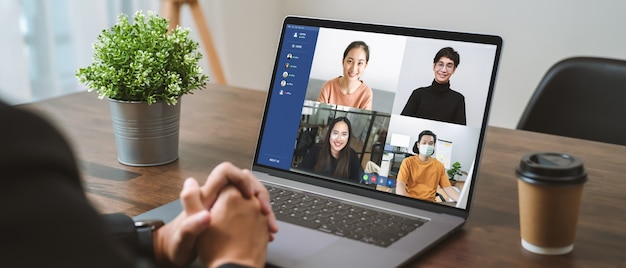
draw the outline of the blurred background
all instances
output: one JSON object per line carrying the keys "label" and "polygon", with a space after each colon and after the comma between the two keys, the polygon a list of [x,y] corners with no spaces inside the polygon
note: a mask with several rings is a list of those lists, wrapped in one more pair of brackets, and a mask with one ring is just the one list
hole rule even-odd
{"label": "blurred background", "polygon": [[[614,0],[585,1],[581,0],[525,1],[504,1],[490,0],[468,1],[453,0],[449,1],[364,0],[360,1],[336,0],[199,0],[228,84],[234,86],[264,91],[268,88],[283,17],[289,14],[458,31],[465,31],[501,35],[504,42],[489,124],[514,129],[528,100],[546,71],[557,61],[574,56],[596,56],[621,59],[626,59],[626,35],[622,27],[626,22],[626,1]],[[74,75],[77,68],[89,65],[92,59],[92,45],[100,32],[114,24],[118,14],[125,13],[131,15],[137,10],[161,12],[161,0],[1,0],[0,5],[0,82],[0,98],[12,104],[31,102],[86,90],[84,86],[78,84]],[[191,28],[193,37],[200,42],[194,21],[188,6],[183,6],[180,16],[180,26]],[[205,72],[212,78],[211,66],[206,61],[207,54],[203,48]]]}

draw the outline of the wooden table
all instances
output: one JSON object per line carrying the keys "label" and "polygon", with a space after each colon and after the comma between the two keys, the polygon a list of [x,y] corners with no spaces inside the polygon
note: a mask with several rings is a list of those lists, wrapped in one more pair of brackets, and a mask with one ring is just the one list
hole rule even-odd
{"label": "wooden table", "polygon": [[[412,262],[410,267],[626,267],[626,178],[626,146],[615,145],[494,127],[489,127],[476,187],[476,193],[469,221],[463,229]],[[186,177],[194,177],[203,181],[214,166],[222,161],[229,161],[241,167],[250,167],[255,147],[260,121],[264,108],[266,92],[210,84],[206,89],[183,98],[180,137],[179,160],[167,165],[155,167],[129,167],[117,163],[115,144],[107,100],[98,100],[96,93],[78,93],[22,106],[29,109],[38,110],[59,126],[72,142],[83,170],[84,182],[89,198],[101,212],[122,212],[134,216],[176,199]],[[590,178],[585,185],[575,247],[570,254],[559,256],[539,256],[526,251],[520,246],[517,185],[514,169],[522,155],[536,151],[555,151],[573,154],[583,159]]]}

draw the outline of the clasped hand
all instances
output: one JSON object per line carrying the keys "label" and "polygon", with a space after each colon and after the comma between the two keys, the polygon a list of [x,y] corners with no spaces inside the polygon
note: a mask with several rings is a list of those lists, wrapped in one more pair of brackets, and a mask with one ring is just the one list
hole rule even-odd
{"label": "clasped hand", "polygon": [[172,265],[179,267],[189,265],[198,255],[206,267],[214,267],[227,263],[234,263],[254,267],[264,266],[268,242],[274,239],[273,234],[278,231],[278,226],[269,201],[269,194],[267,190],[255,176],[248,170],[238,168],[232,164],[225,162],[215,167],[208,177],[204,185],[200,186],[194,178],[188,178],[185,182],[180,195],[183,211],[172,221],[156,231],[154,235],[154,246],[157,263]]}

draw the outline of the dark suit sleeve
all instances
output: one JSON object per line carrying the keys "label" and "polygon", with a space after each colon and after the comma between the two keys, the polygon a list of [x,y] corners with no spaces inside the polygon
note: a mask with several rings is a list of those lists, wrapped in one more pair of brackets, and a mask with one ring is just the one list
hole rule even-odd
{"label": "dark suit sleeve", "polygon": [[[137,231],[134,225],[134,222],[132,218],[122,213],[113,213],[111,214],[106,214],[102,215],[105,226],[108,228],[109,233],[115,241],[128,247],[135,252],[140,253],[142,244],[140,245]],[[153,256],[153,252],[148,253],[144,253],[141,255]]]}
{"label": "dark suit sleeve", "polygon": [[91,206],[82,189],[79,172],[70,146],[55,128],[39,116],[0,103],[0,125],[4,126],[0,134],[0,174],[4,177],[0,181],[0,205],[3,215],[0,219],[3,249],[0,253],[1,266],[12,267],[136,267],[137,259],[125,245],[118,244],[113,240],[104,224],[101,215]]}

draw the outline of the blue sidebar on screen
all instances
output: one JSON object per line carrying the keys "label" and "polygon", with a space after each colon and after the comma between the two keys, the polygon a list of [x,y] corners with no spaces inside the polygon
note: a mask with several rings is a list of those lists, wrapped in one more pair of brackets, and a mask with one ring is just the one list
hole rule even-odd
{"label": "blue sidebar on screen", "polygon": [[271,94],[267,109],[263,135],[260,140],[261,144],[256,161],[260,164],[286,170],[290,169],[304,102],[316,44],[319,28],[287,24],[285,33],[280,50],[275,73],[269,94]]}

